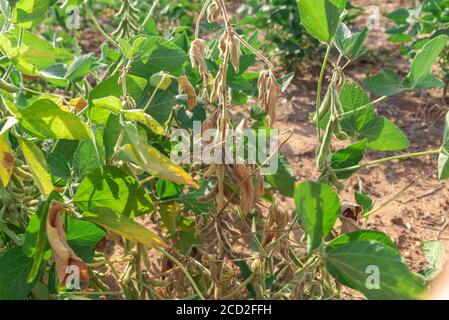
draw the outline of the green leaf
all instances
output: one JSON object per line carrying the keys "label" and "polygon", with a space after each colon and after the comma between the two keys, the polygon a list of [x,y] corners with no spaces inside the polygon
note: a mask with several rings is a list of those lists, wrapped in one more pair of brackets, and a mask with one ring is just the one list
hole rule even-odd
{"label": "green leaf", "polygon": [[368,148],[379,151],[393,151],[405,149],[410,146],[410,142],[401,130],[397,127],[390,121],[384,117],[378,117],[373,119],[365,125],[362,129],[360,133],[360,139],[368,139]]}
{"label": "green leaf", "polygon": [[130,60],[133,58],[132,55],[132,51],[133,49],[131,45],[125,39],[119,38],[118,41],[119,46],[121,51],[126,58]]}
{"label": "green leaf", "polygon": [[94,256],[95,250],[96,245],[104,238],[105,232],[100,228],[94,224],[90,222],[72,218],[69,221],[67,236],[67,240],[68,244],[83,261],[88,263],[92,261]]}
{"label": "green leaf", "polygon": [[402,85],[401,81],[393,70],[387,68],[383,68],[378,75],[365,79],[363,83],[367,90],[378,96],[391,96],[399,93],[405,91],[405,89]]}
{"label": "green leaf", "polygon": [[340,214],[340,202],[337,194],[328,185],[311,182],[305,182],[296,186],[294,196],[295,205],[296,205],[295,211],[299,218],[301,224],[308,236],[308,251],[309,253],[320,246],[322,242],[329,234],[333,228],[337,218]]}
{"label": "green leaf", "polygon": [[187,61],[188,58],[186,53],[174,43],[164,39],[163,37],[155,36],[150,36],[146,37],[140,37],[134,42],[133,49],[134,61],[131,66],[131,74],[141,77],[148,80],[152,75],[160,71],[172,74],[180,70]]}
{"label": "green leaf", "polygon": [[49,9],[50,4],[50,0],[20,0],[16,5],[13,12],[12,23],[22,28],[29,29],[37,26],[45,19],[47,10]]}
{"label": "green leaf", "polygon": [[21,247],[17,246],[9,249],[0,256],[0,300],[20,300],[25,299],[28,294],[36,282],[28,283],[27,278],[33,264],[33,260],[24,254]]}
{"label": "green leaf", "polygon": [[[91,92],[89,96],[89,102],[88,117],[93,123],[105,125],[111,112],[112,111],[94,107],[93,101],[97,99],[113,96],[117,98],[123,95],[122,88],[118,83],[118,75],[115,75],[98,84]],[[147,81],[138,77],[128,75],[126,78],[126,85],[128,89],[128,94],[137,102],[144,92]],[[119,105],[115,104],[112,107],[116,107]],[[112,102],[116,103],[117,100],[113,101]]]}
{"label": "green leaf", "polygon": [[36,145],[29,141],[23,138],[18,138],[24,156],[31,171],[34,178],[35,183],[44,197],[47,197],[54,189],[45,158],[42,152]]}
{"label": "green leaf", "polygon": [[376,241],[392,248],[399,253],[399,251],[396,247],[393,242],[385,233],[377,231],[367,230],[359,230],[352,232],[343,234],[334,239],[327,245],[326,250],[334,248],[341,245],[345,245],[352,242],[361,241]]}
{"label": "green leaf", "polygon": [[139,166],[148,173],[162,179],[167,180],[194,188],[198,189],[199,187],[192,177],[180,166],[172,162],[170,159],[155,148],[149,145],[139,146],[132,144],[127,144],[122,147],[118,158],[131,162]]}
{"label": "green leaf", "polygon": [[415,88],[418,89],[441,88],[443,88],[445,87],[445,83],[441,80],[435,77],[434,75],[430,74],[426,76],[425,76],[419,80],[419,82],[415,84]]}
{"label": "green leaf", "polygon": [[52,46],[43,39],[29,31],[25,31],[23,34],[23,43],[19,48],[13,47],[12,43],[17,43],[19,36],[19,28],[17,28],[6,34],[7,37],[0,35],[0,50],[7,56],[20,72],[27,75],[34,76],[39,76],[40,72],[52,66],[58,62],[69,62],[72,58],[69,52],[61,48],[56,48]]}
{"label": "green leaf", "polygon": [[80,80],[90,72],[94,70],[93,69],[95,61],[95,57],[93,53],[89,53],[89,54],[78,56],[72,63],[68,69],[64,79],[66,79],[70,81],[78,81]]}
{"label": "green leaf", "polygon": [[375,201],[362,192],[357,192],[357,190],[354,194],[355,199],[357,204],[363,207],[363,213],[365,214],[369,212],[373,209],[375,202]]}
{"label": "green leaf", "polygon": [[173,79],[170,75],[162,71],[160,72],[152,75],[150,78],[149,84],[155,88],[158,88],[158,90],[162,90],[164,91],[168,89],[172,83],[172,79]]}
{"label": "green leaf", "polygon": [[408,18],[409,18],[410,14],[408,10],[403,8],[400,8],[386,15],[387,18],[393,21],[397,24],[402,24],[406,23]]}
{"label": "green leaf", "polygon": [[[344,111],[347,112],[355,110],[366,105],[370,104],[370,100],[368,96],[364,90],[356,84],[350,81],[346,81],[340,91],[339,95],[339,99]],[[359,133],[365,124],[371,120],[375,117],[375,113],[372,104],[369,107],[360,111],[354,113],[350,115],[346,116],[341,120],[340,124],[343,130],[347,133],[353,135]]]}
{"label": "green leaf", "polygon": [[76,140],[88,139],[91,138],[91,133],[87,125],[78,117],[72,113],[64,111],[57,106],[52,100],[42,99],[36,101],[30,106],[22,110],[18,116],[21,127],[29,134],[37,138],[44,139],[55,138],[59,139]]}
{"label": "green leaf", "polygon": [[[338,151],[333,154],[332,158],[331,167],[334,169],[340,169],[352,167],[357,165],[363,158],[365,154],[367,146],[367,140],[365,139],[361,141],[351,145],[344,149]],[[337,173],[338,179],[346,179],[350,177],[356,170],[352,171]]]}
{"label": "green leaf", "polygon": [[297,0],[299,8],[301,22],[309,33],[310,34],[321,42],[330,43],[338,29],[340,24],[340,18],[346,6],[346,0]]}
{"label": "green leaf", "polygon": [[106,166],[96,169],[82,180],[73,198],[73,202],[83,211],[89,210],[90,208],[100,206],[107,206],[115,211],[127,216],[134,217],[152,212],[154,208],[151,198],[135,179],[120,169]]}
{"label": "green leaf", "polygon": [[368,35],[368,30],[369,29],[365,28],[360,32],[353,34],[350,30],[345,24],[341,24],[336,34],[334,41],[336,45],[339,50],[348,60],[353,61],[358,58],[368,50],[363,46],[363,45]]}
{"label": "green leaf", "polygon": [[166,243],[155,233],[135,222],[131,219],[114,211],[109,208],[103,207],[97,207],[83,213],[83,219],[94,223],[131,241],[154,247],[167,247]]}
{"label": "green leaf", "polygon": [[293,170],[288,160],[281,154],[278,158],[278,169],[274,175],[266,175],[266,181],[283,195],[292,198],[294,193],[295,178],[293,174]]}
{"label": "green leaf", "polygon": [[91,106],[93,109],[96,108],[104,110],[109,112],[110,113],[118,114],[123,108],[123,106],[122,102],[118,97],[114,96],[109,96],[101,98],[92,100]]}
{"label": "green leaf", "polygon": [[447,46],[449,39],[446,35],[440,35],[427,42],[423,48],[415,57],[412,63],[409,75],[404,79],[404,86],[409,88],[413,88],[431,73],[433,64],[434,64],[445,47]]}
{"label": "green leaf", "polygon": [[420,275],[421,274],[426,277],[426,280],[431,280],[435,278],[443,270],[446,259],[445,248],[444,242],[440,241],[429,241],[422,244],[422,249],[429,265],[429,267],[425,269],[420,271]]}
{"label": "green leaf", "polygon": [[387,299],[391,300],[406,299],[418,299],[424,292],[425,287],[424,282],[421,278],[411,272],[407,266],[403,261],[397,249],[391,246],[377,240],[362,240],[356,239],[353,241],[346,242],[340,245],[331,242],[325,251],[325,260],[326,268],[333,277],[342,284],[361,292],[369,299]]}
{"label": "green leaf", "polygon": [[443,139],[443,143],[442,150],[439,155],[438,166],[438,170],[439,178],[440,180],[444,180],[449,178],[449,111],[446,115],[445,127],[444,132]]}
{"label": "green leaf", "polygon": [[98,157],[95,146],[92,140],[85,140],[80,143],[76,151],[73,156],[72,163],[75,173],[78,177],[82,177],[89,174],[94,170],[101,166],[101,161]]}
{"label": "green leaf", "polygon": [[277,80],[278,83],[281,87],[281,92],[286,92],[288,88],[295,76],[295,72],[292,72],[282,77]]}
{"label": "green leaf", "polygon": [[49,171],[53,177],[56,177],[64,179],[68,179],[72,176],[71,175],[70,169],[67,161],[62,154],[54,152],[52,153],[47,155],[47,163]]}

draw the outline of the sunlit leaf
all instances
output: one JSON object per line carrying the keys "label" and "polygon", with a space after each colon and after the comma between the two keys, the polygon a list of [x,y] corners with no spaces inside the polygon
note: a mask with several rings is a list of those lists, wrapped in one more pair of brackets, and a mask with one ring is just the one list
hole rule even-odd
{"label": "sunlit leaf", "polygon": [[180,166],[174,163],[166,156],[152,146],[146,146],[138,147],[133,144],[128,144],[124,146],[120,152],[121,157],[136,164],[150,174],[162,179],[168,180],[180,184],[189,186],[198,189],[199,187],[190,175]]}
{"label": "sunlit leaf", "polygon": [[92,135],[87,125],[77,116],[69,112],[64,111],[55,104],[52,100],[42,99],[35,102],[30,106],[22,110],[18,116],[21,127],[28,133],[34,137],[43,139],[54,138],[72,140],[90,139]]}
{"label": "sunlit leaf", "polygon": [[295,211],[299,218],[299,222],[306,232],[308,237],[307,245],[308,247],[308,253],[319,247],[322,242],[330,233],[340,213],[340,202],[338,196],[329,185],[315,183],[313,182],[303,182],[305,183],[298,184],[295,189],[294,199],[296,207]]}
{"label": "sunlit leaf", "polygon": [[33,143],[23,138],[19,138],[19,142],[24,156],[31,171],[35,179],[34,182],[38,186],[41,193],[46,197],[52,192],[54,188],[52,182],[47,165],[46,160],[41,150]]}
{"label": "sunlit leaf", "polygon": [[0,179],[4,188],[8,185],[13,171],[14,165],[14,153],[7,139],[6,133],[0,136]]}
{"label": "sunlit leaf", "polygon": [[154,247],[167,247],[167,244],[154,232],[135,222],[131,219],[125,216],[115,212],[109,208],[103,207],[95,207],[83,213],[83,219],[94,223],[131,241]]}
{"label": "sunlit leaf", "polygon": [[124,215],[133,217],[145,214],[150,213],[154,210],[153,204],[151,199],[147,192],[143,189],[135,179],[122,170],[114,167],[100,167],[93,171],[82,180],[72,200],[81,210],[86,211],[93,207],[102,206],[106,206]]}

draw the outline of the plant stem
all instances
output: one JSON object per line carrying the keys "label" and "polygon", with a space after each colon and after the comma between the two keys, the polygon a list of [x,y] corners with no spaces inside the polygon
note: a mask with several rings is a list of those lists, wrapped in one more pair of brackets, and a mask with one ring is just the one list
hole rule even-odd
{"label": "plant stem", "polygon": [[387,99],[389,97],[387,96],[383,96],[379,98],[360,107],[356,109],[343,113],[337,116],[340,118],[353,114],[368,108],[375,104],[380,103]]}
{"label": "plant stem", "polygon": [[95,27],[101,34],[104,38],[114,46],[118,48],[119,48],[119,46],[102,28],[98,23],[94,15],[90,9],[85,6],[86,12],[87,10],[88,17],[93,23]]}
{"label": "plant stem", "polygon": [[317,137],[319,142],[321,139],[320,125],[319,122],[320,122],[319,115],[319,110],[321,102],[321,96],[322,86],[326,69],[332,46],[328,43],[325,56],[320,73],[320,75],[317,88],[316,109],[316,117]]}
{"label": "plant stem", "polygon": [[179,267],[186,277],[191,284],[195,292],[196,292],[200,299],[205,300],[205,298],[198,287],[194,280],[190,274],[181,262],[162,248],[157,249],[165,256]]}
{"label": "plant stem", "polygon": [[150,9],[141,26],[139,30],[139,32],[143,30],[144,27],[147,23],[150,18],[152,18],[152,17],[157,6],[160,2],[160,0],[155,0],[152,5]]}
{"label": "plant stem", "polygon": [[431,155],[435,155],[441,153],[442,149],[427,151],[423,152],[413,153],[408,154],[389,157],[377,160],[372,161],[354,166],[345,168],[337,169],[332,169],[333,173],[338,173],[356,170],[380,164],[391,161],[418,157]]}
{"label": "plant stem", "polygon": [[[383,203],[379,206],[375,208],[363,215],[364,218],[368,218],[370,216],[374,213],[382,209],[394,201],[401,197],[401,195],[411,187],[415,182],[415,180],[407,185],[396,194],[392,197]],[[367,219],[364,224],[364,228],[365,227],[367,222],[368,222],[368,219]]]}
{"label": "plant stem", "polygon": [[273,67],[273,65],[266,57],[253,47],[244,39],[239,35],[236,33],[233,34],[238,38],[240,42],[252,52],[269,66],[270,69],[274,68]]}
{"label": "plant stem", "polygon": [[153,92],[150,97],[148,101],[144,107],[143,110],[145,113],[148,108],[149,108],[152,103],[164,80],[164,77],[162,77],[162,78]]}
{"label": "plant stem", "polygon": [[210,0],[206,0],[206,1],[202,8],[196,21],[195,30],[195,39],[199,39],[199,35],[200,23],[205,13],[210,2]]}

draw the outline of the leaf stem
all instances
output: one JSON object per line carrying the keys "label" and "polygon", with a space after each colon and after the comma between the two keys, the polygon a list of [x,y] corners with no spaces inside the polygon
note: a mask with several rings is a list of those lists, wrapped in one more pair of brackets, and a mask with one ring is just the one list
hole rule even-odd
{"label": "leaf stem", "polygon": [[144,27],[147,23],[150,18],[152,18],[152,17],[157,6],[160,2],[160,0],[155,0],[152,5],[150,9],[141,26],[139,30],[140,31],[142,31]]}
{"label": "leaf stem", "polygon": [[340,118],[356,113],[368,108],[375,104],[380,103],[384,101],[389,97],[387,96],[383,96],[379,98],[360,107],[356,109],[345,112],[338,115],[339,119]]}
{"label": "leaf stem", "polygon": [[322,66],[320,73],[320,75],[317,88],[316,107],[316,117],[317,137],[319,142],[321,139],[320,125],[319,122],[320,122],[319,115],[319,110],[321,102],[321,96],[322,86],[326,69],[332,46],[329,44],[327,44],[327,48],[326,52]]}
{"label": "leaf stem", "polygon": [[210,0],[206,0],[206,1],[203,6],[196,21],[195,30],[195,39],[199,39],[199,35],[200,23],[205,13],[210,2]]}
{"label": "leaf stem", "polygon": [[394,156],[376,160],[350,167],[338,169],[333,169],[331,170],[335,173],[340,173],[344,172],[357,170],[368,167],[380,164],[391,161],[411,158],[422,157],[422,156],[435,155],[441,153],[442,149],[440,148],[441,149],[426,151],[424,152],[412,153],[401,155]]}
{"label": "leaf stem", "polygon": [[86,6],[85,7],[88,17],[93,23],[95,27],[101,34],[104,38],[114,46],[118,48],[120,48],[119,47],[118,43],[113,40],[102,28],[98,23],[92,11]]}

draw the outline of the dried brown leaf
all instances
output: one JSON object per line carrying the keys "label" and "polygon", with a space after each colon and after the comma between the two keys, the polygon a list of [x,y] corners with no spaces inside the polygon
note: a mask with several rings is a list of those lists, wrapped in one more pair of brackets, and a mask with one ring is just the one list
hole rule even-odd
{"label": "dried brown leaf", "polygon": [[187,95],[188,99],[188,108],[189,110],[193,110],[197,105],[197,100],[196,93],[194,88],[186,76],[182,76],[178,77],[178,81],[183,92]]}
{"label": "dried brown leaf", "polygon": [[230,50],[230,54],[231,62],[233,66],[236,73],[240,72],[239,71],[239,67],[240,59],[241,54],[240,41],[234,33],[231,33],[229,38]]}
{"label": "dried brown leaf", "polygon": [[79,258],[69,246],[67,242],[63,224],[62,215],[64,208],[63,204],[57,202],[53,202],[49,210],[46,223],[46,233],[51,249],[56,268],[56,272],[61,284],[65,284],[67,277],[71,274],[67,272],[69,266],[74,266],[79,269],[80,279],[83,283],[89,279],[88,272],[88,265],[80,258]]}
{"label": "dried brown leaf", "polygon": [[220,7],[217,2],[218,1],[213,1],[210,5],[207,10],[207,21],[210,23],[216,22],[220,16],[221,12]]}
{"label": "dried brown leaf", "polygon": [[192,43],[190,51],[190,58],[192,66],[195,69],[198,65],[199,69],[199,72],[204,82],[206,83],[208,82],[209,76],[207,65],[205,61],[205,57],[206,41],[202,39],[195,39]]}
{"label": "dried brown leaf", "polygon": [[342,234],[356,231],[361,229],[360,219],[362,218],[363,210],[361,206],[353,204],[347,203],[342,204],[340,219],[341,223],[341,229],[340,234]]}
{"label": "dried brown leaf", "polygon": [[268,126],[272,126],[276,121],[276,117],[277,101],[281,92],[281,86],[277,82],[276,78],[270,69],[261,73],[259,77],[258,83],[259,99],[259,105],[267,112],[268,116]]}

